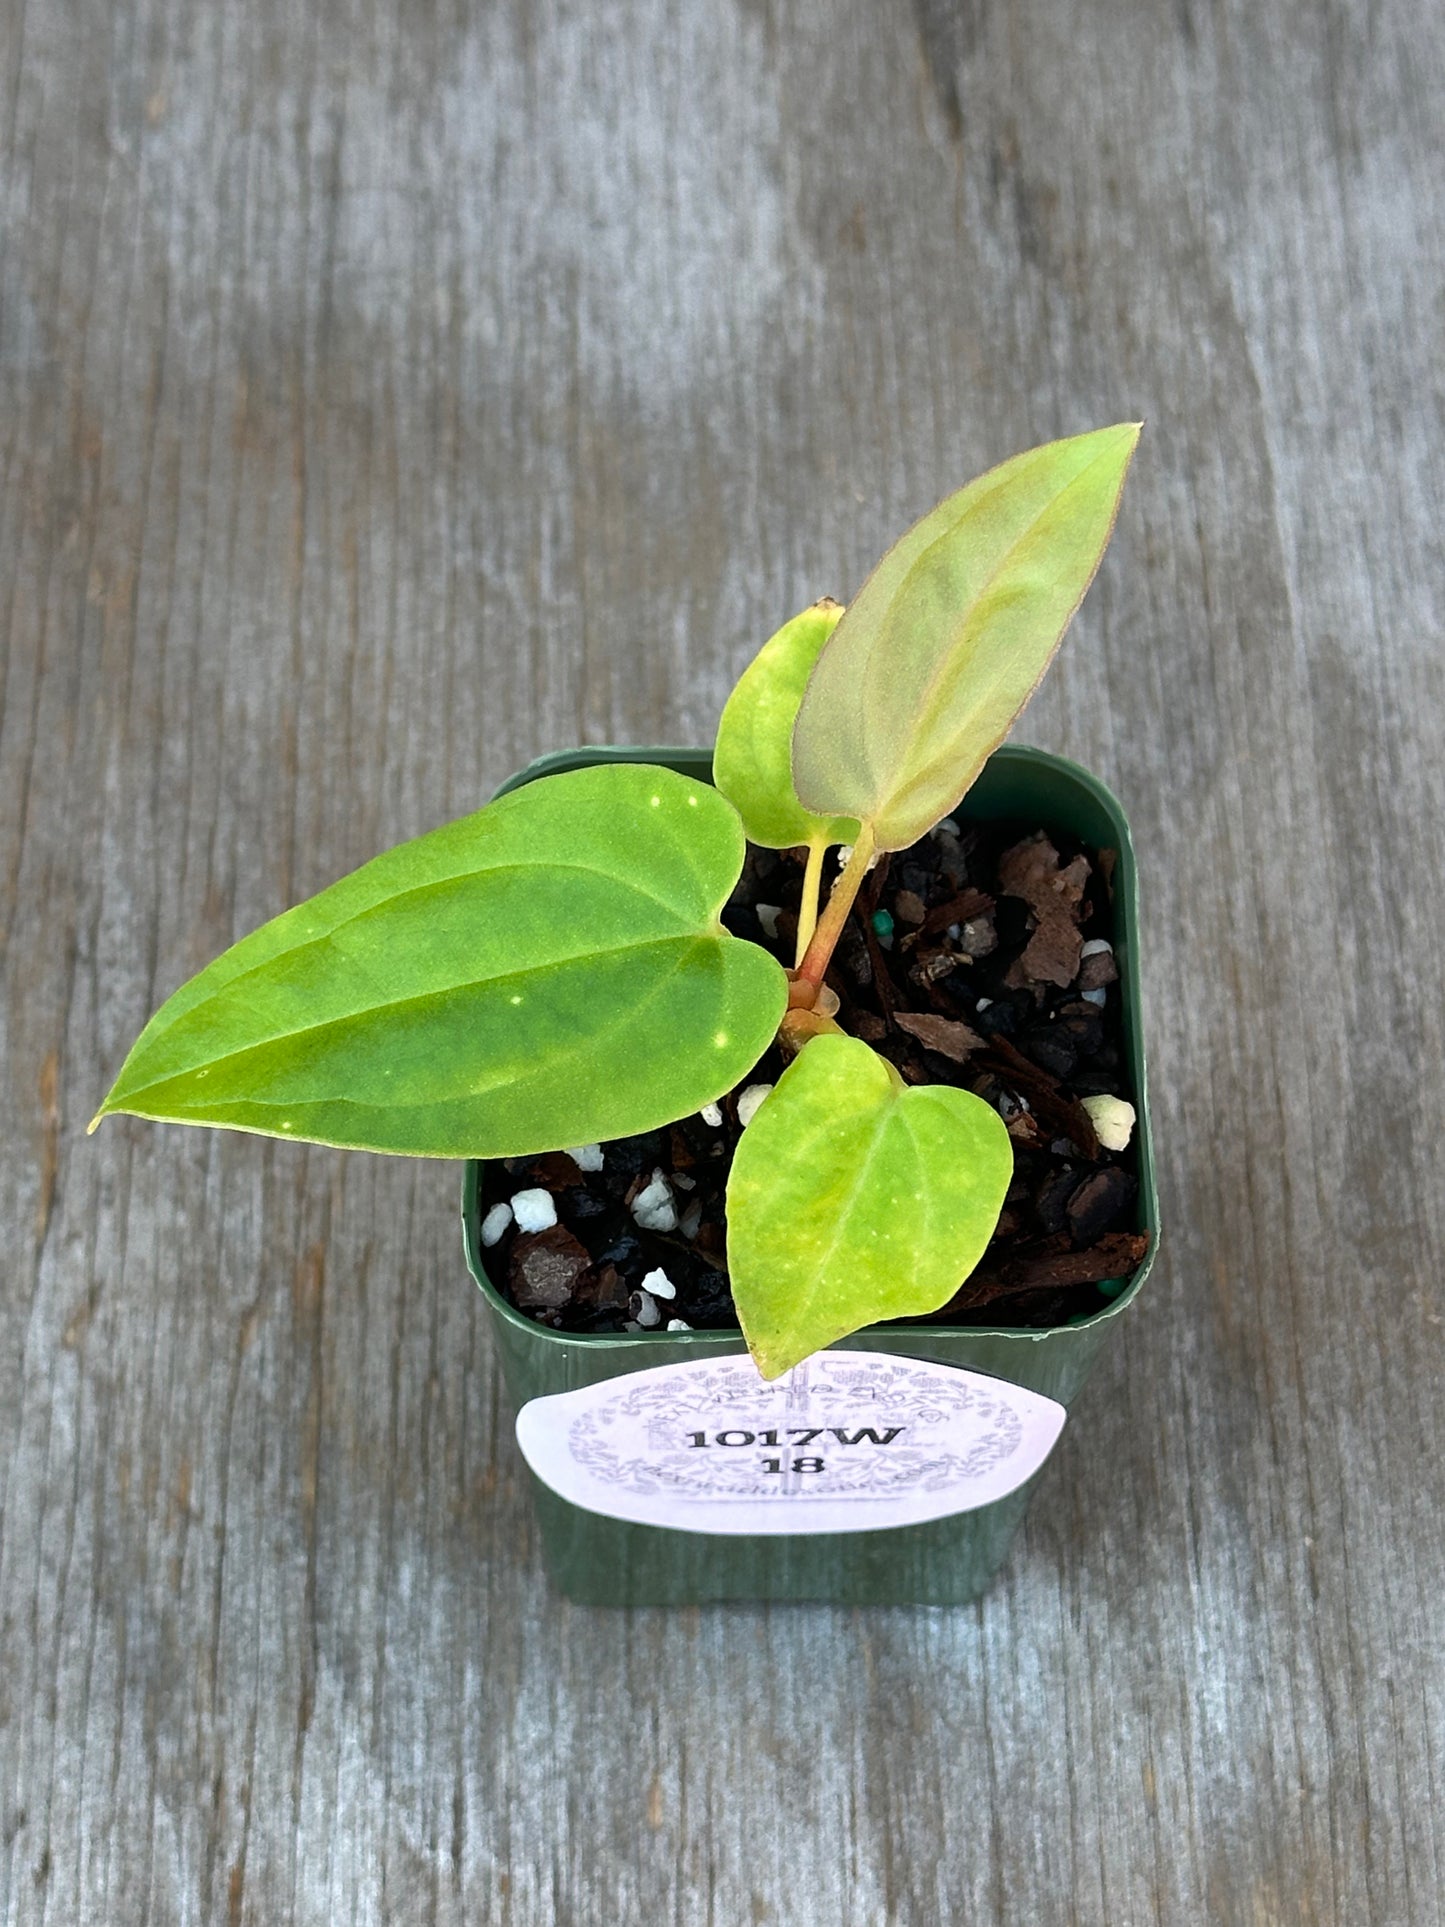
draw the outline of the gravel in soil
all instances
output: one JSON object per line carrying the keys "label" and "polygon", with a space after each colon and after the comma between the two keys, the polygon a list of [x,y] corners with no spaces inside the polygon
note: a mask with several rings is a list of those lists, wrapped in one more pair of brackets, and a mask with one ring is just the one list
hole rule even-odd
{"label": "gravel in soil", "polygon": [[[911,849],[880,860],[865,881],[829,971],[843,1028],[873,1044],[910,1083],[948,1083],[973,1091],[1000,1110],[1015,1144],[1015,1175],[994,1237],[978,1268],[930,1322],[1046,1329],[1097,1311],[1110,1301],[1099,1285],[1125,1276],[1141,1262],[1149,1239],[1132,1228],[1138,1188],[1134,1150],[1103,1150],[1082,1100],[1103,1094],[1132,1099],[1125,1068],[1109,886],[1113,855],[1025,824],[956,824],[949,820]],[[553,1328],[582,1332],[737,1328],[725,1262],[725,1188],[734,1148],[759,1095],[785,1068],[774,1047],[735,1091],[704,1111],[659,1130],[573,1151],[491,1162],[483,1168],[484,1255],[490,1275],[518,1308]],[[750,848],[742,877],[722,915],[729,930],[792,964],[805,853]],[[553,1199],[556,1224],[527,1231],[505,1207],[515,1195],[540,1190]],[[536,1199],[521,1214],[536,1223]]]}

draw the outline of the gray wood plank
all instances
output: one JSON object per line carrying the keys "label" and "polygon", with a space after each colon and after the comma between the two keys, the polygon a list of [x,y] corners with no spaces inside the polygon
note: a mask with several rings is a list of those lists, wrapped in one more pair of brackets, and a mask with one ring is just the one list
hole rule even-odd
{"label": "gray wood plank", "polygon": [[[1439,1923],[1445,1886],[1442,1040],[1441,261],[1445,16],[1394,0],[1069,0],[1024,11],[967,0],[496,5],[19,0],[0,17],[0,875],[5,931],[0,1322],[0,1916],[5,1922],[788,1923]],[[1138,413],[1150,423],[1110,561],[1023,733],[1095,766],[1124,794],[1146,855],[1149,1012],[1169,1240],[1159,1271],[1069,1428],[999,1587],[967,1611],[585,1612],[548,1596],[486,1334],[458,1258],[454,1171],[116,1123],[87,1141],[84,1122],[152,1004],[231,938],[390,842],[467,809],[534,752],[580,740],[702,740],[756,639],[817,592],[848,593],[891,534],[953,484],[1031,440]]]}

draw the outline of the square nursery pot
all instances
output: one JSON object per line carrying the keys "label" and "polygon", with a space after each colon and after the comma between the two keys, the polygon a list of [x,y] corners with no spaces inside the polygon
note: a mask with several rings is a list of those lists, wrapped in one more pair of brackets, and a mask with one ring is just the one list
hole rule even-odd
{"label": "square nursery pot", "polygon": [[[724,1600],[815,1600],[854,1604],[967,1602],[982,1591],[1003,1563],[1039,1473],[998,1499],[924,1522],[876,1529],[749,1536],[636,1523],[573,1504],[530,1471],[550,1576],[565,1596],[594,1605],[680,1604]],[[1007,746],[996,752],[955,815],[966,820],[1024,819],[1118,853],[1113,880],[1114,936],[1127,1063],[1137,1109],[1137,1229],[1150,1232],[1149,1253],[1133,1275],[1100,1288],[1112,1301],[1101,1311],[1054,1330],[878,1324],[843,1341],[850,1352],[883,1353],[985,1375],[1070,1407],[1127,1305],[1139,1294],[1158,1246],[1158,1217],[1147,1102],[1140,1002],[1136,865],[1128,825],[1117,801],[1103,784],[1072,762],[1032,748]],[[745,1352],[740,1333],[709,1331],[623,1335],[565,1333],[542,1325],[513,1309],[487,1274],[479,1232],[480,1165],[471,1162],[464,1178],[463,1227],[467,1263],[488,1310],[511,1398],[519,1412],[531,1401],[662,1365],[729,1359]],[[604,762],[652,762],[709,782],[710,754],[693,748],[580,748],[538,759],[503,786],[504,791],[541,776]]]}

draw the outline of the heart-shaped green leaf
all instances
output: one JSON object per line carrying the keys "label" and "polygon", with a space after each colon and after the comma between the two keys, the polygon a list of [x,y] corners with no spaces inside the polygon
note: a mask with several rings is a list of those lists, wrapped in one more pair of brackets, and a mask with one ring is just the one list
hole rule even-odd
{"label": "heart-shaped green leaf", "polygon": [[771,1379],[828,1344],[880,1319],[924,1314],[941,1306],[976,1266],[995,1227],[1013,1171],[1012,1144],[1000,1116],[980,1098],[947,1086],[905,1086],[888,1064],[858,1039],[824,1034],[807,1043],[746,1127],[737,1149],[727,1189],[727,1251],[733,1294],[744,1335],[762,1374]]}
{"label": "heart-shaped green leaf", "polygon": [[734,687],[720,719],[713,759],[714,782],[740,813],[749,840],[767,848],[786,848],[812,843],[834,844],[854,841],[859,826],[854,819],[818,816],[802,808],[794,789],[791,769],[793,729],[803,692],[818,656],[843,614],[842,606],[825,598],[793,618],[767,641]]}
{"label": "heart-shaped green leaf", "polygon": [[1139,434],[1139,424],[1122,424],[1021,453],[967,486],[919,521],[885,556],[848,609],[822,653],[802,699],[794,732],[793,775],[804,808],[872,824],[878,850],[910,846],[959,801],[1034,690],[1099,565],[1113,526],[1124,477]]}
{"label": "heart-shaped green leaf", "polygon": [[515,1155],[647,1130],[695,1110],[732,1087],[754,1064],[775,1033],[786,1003],[785,973],[763,949],[728,936],[717,917],[741,870],[745,840],[735,810],[711,788],[656,766],[612,765],[544,778],[382,856],[244,939],[169,998],[135,1045],[102,1109],[346,1146],[427,1155]]}

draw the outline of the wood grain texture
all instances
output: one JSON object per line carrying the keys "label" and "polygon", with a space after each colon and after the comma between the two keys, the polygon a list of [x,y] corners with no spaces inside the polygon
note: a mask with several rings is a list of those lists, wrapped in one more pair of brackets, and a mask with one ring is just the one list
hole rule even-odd
{"label": "wood grain texture", "polygon": [[[923,0],[288,3],[278,0],[16,0],[0,14],[0,881],[5,931],[0,1313],[0,1919],[7,1923],[651,1923],[849,1927],[946,1922],[1391,1927],[1445,1919],[1445,1373],[1442,1369],[1445,653],[1441,653],[1443,13],[1397,0]],[[1002,1582],[968,1611],[591,1613],[549,1598],[455,1216],[457,1171],[116,1122],[88,1141],[82,1127],[152,1005],[233,937],[391,842],[467,809],[534,752],[580,740],[703,740],[756,640],[819,593],[848,594],[889,537],[948,488],[1028,442],[1137,414],[1149,422],[1110,559],[1023,733],[1097,767],[1124,795],[1146,856],[1149,1013],[1169,1248],[1065,1437]]]}

